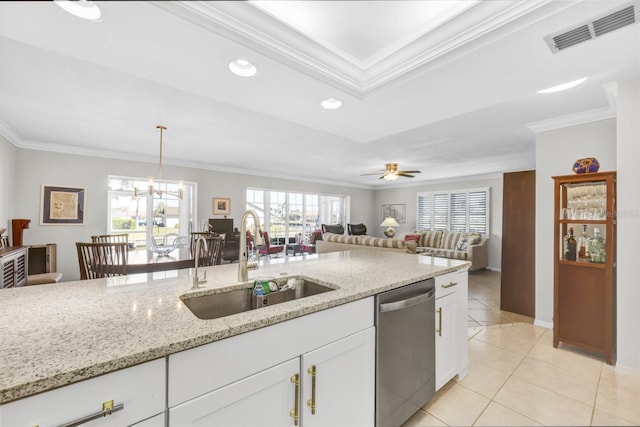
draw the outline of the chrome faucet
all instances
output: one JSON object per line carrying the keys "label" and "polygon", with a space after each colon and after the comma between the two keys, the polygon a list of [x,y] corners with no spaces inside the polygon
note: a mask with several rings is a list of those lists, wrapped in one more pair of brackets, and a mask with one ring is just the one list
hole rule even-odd
{"label": "chrome faucet", "polygon": [[196,241],[194,255],[194,276],[192,280],[192,290],[203,288],[201,285],[207,282],[206,277],[206,270],[204,273],[203,280],[199,279],[198,274],[198,270],[200,255],[200,247],[201,243],[204,244],[205,253],[208,253],[208,248],[206,240],[203,235],[199,235]]}
{"label": "chrome faucet", "polygon": [[246,227],[246,221],[249,215],[253,216],[254,226],[254,246],[263,244],[262,238],[260,232],[259,224],[260,224],[258,215],[254,210],[249,209],[243,213],[241,220],[240,242],[239,253],[238,276],[238,282],[244,282],[248,281],[248,270],[258,269],[258,256],[256,252],[256,261],[248,263]]}

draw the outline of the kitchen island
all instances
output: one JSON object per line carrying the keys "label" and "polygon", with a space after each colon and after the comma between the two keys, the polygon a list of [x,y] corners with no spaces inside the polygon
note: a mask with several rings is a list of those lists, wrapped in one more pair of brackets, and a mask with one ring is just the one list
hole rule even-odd
{"label": "kitchen island", "polygon": [[303,277],[336,289],[330,292],[212,320],[198,319],[179,298],[186,295],[194,296],[246,287],[251,283],[237,283],[237,263],[205,268],[208,280],[203,289],[191,291],[193,270],[189,269],[3,290],[0,294],[0,305],[2,309],[0,359],[0,405],[4,403],[158,359],[200,346],[367,298],[387,290],[466,268],[469,263],[453,260],[372,250],[260,260],[260,270],[250,272],[250,280],[259,277]]}

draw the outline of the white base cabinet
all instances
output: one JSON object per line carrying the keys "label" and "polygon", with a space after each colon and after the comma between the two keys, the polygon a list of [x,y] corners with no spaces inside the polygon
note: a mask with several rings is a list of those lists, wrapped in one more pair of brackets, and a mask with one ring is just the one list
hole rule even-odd
{"label": "white base cabinet", "polygon": [[459,380],[467,374],[468,360],[467,340],[468,276],[467,269],[435,277],[436,290],[435,294],[436,338],[436,391],[457,375]]}
{"label": "white base cabinet", "polygon": [[[373,325],[373,298],[368,298],[220,341],[172,355],[169,359],[169,426],[179,427],[198,426],[316,426],[342,425],[370,427],[374,425],[375,409],[375,331]],[[281,359],[274,363],[276,356]]]}
{"label": "white base cabinet", "polygon": [[363,331],[318,349],[302,356],[302,426],[307,427],[345,426],[356,427],[370,427],[374,425],[375,415],[375,328],[371,327]]}
{"label": "white base cabinet", "polygon": [[281,364],[216,390],[172,408],[169,415],[169,425],[174,426],[186,427],[235,426],[258,426],[271,427],[293,425],[290,411],[294,409],[295,395],[295,386],[291,381],[291,377],[299,371],[299,359],[294,359]]}
{"label": "white base cabinet", "polygon": [[278,365],[179,405],[170,409],[169,422],[170,426],[195,427],[223,426],[228,427],[253,426],[275,427],[288,426],[331,426],[370,427],[374,425],[374,360],[375,338],[374,327],[325,346],[314,351]]}
{"label": "white base cabinet", "polygon": [[[83,381],[5,404],[0,407],[0,427],[33,426],[58,426],[71,423],[97,413],[98,418],[81,425],[92,426],[110,426],[119,427],[132,425],[156,415],[157,425],[164,425],[166,373],[164,357],[163,358]],[[103,416],[103,403],[113,400],[114,406],[123,405],[122,410],[115,410],[109,415]]]}

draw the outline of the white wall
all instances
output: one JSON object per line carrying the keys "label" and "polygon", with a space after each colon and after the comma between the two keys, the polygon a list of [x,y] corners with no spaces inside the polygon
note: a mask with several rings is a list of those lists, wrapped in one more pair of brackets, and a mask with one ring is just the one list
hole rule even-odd
{"label": "white wall", "polygon": [[[16,202],[7,212],[10,218],[26,218],[31,220],[29,227],[24,233],[24,244],[56,243],[58,248],[57,270],[63,273],[63,281],[76,280],[79,275],[75,241],[90,241],[90,236],[107,232],[107,175],[139,176],[143,177],[157,174],[157,164],[136,162],[24,149],[17,149],[14,176],[9,179],[16,184],[15,192],[0,190],[3,199],[7,193],[16,195]],[[197,219],[199,225],[200,220],[212,217],[212,197],[227,197],[231,199],[231,215],[238,224],[245,207],[245,191],[247,186],[284,190],[291,190],[346,195],[351,197],[351,215],[368,223],[372,221],[373,190],[369,190],[298,181],[219,172],[200,169],[163,165],[163,179],[198,182],[198,206]],[[85,225],[43,226],[39,224],[41,184],[86,188]]]}
{"label": "white wall", "polygon": [[[441,190],[447,191],[459,189],[490,188],[490,237],[487,243],[489,256],[488,269],[501,270],[502,224],[503,181],[501,176],[470,178],[434,182],[422,185],[397,187],[375,191],[375,217],[371,223],[366,223],[368,228],[368,234],[383,237],[383,227],[378,227],[382,220],[382,204],[406,203],[406,222],[396,229],[396,236],[401,238],[406,234],[416,230],[417,222],[417,193]],[[352,219],[358,220],[352,214]]]}
{"label": "white wall", "polygon": [[640,275],[640,266],[638,262],[638,239],[640,235],[640,190],[638,186],[638,161],[640,157],[640,77],[620,83],[618,87],[618,114],[617,121],[618,137],[617,142],[618,176],[618,199],[617,210],[618,226],[617,241],[618,245],[617,254],[618,267],[617,272],[617,304],[618,320],[617,324],[618,364],[640,369],[640,335],[637,330],[640,323],[640,287],[638,283]]}
{"label": "white wall", "polygon": [[[595,157],[599,160],[601,172],[616,170],[616,120],[610,119],[541,132],[536,135],[536,317],[536,323],[548,327],[552,327],[554,274],[553,269],[554,244],[553,240],[554,230],[554,195],[553,176],[573,174],[572,167],[576,159],[587,157]],[[618,236],[625,231],[618,229]]]}
{"label": "white wall", "polygon": [[0,135],[0,158],[2,165],[0,168],[0,228],[6,228],[9,234],[11,229],[10,224],[11,207],[13,203],[15,193],[13,189],[15,181],[15,169],[17,150],[14,146]]}

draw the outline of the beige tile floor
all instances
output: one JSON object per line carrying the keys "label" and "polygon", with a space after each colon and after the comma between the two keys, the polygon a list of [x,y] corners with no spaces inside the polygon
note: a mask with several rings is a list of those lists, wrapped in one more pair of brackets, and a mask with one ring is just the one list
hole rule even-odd
{"label": "beige tile floor", "polygon": [[552,331],[533,325],[530,318],[515,322],[511,313],[504,312],[494,313],[499,296],[490,283],[499,283],[499,273],[487,272],[479,278],[470,276],[469,304],[476,300],[477,310],[487,311],[479,314],[470,310],[468,351],[469,365],[467,376],[459,381],[453,380],[446,385],[402,427],[441,426],[531,426],[537,425],[606,426],[640,425],[640,371],[609,366],[600,358],[563,345],[556,349],[552,344]]}
{"label": "beige tile floor", "polygon": [[499,272],[485,270],[483,271],[473,272],[469,273],[469,290],[468,307],[469,327],[485,326],[499,324],[507,324],[516,322],[533,323],[533,318],[500,310],[500,287],[501,277]]}

